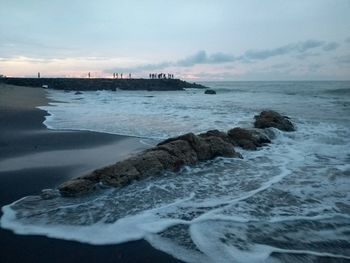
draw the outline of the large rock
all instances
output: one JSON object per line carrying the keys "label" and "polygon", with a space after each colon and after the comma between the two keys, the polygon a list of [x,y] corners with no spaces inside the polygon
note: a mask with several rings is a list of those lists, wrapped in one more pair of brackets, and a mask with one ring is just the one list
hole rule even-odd
{"label": "large rock", "polygon": [[254,127],[257,128],[263,129],[271,127],[273,127],[283,131],[295,131],[295,129],[293,125],[290,121],[288,117],[280,115],[280,114],[274,111],[264,111],[259,114],[259,115],[255,116],[255,120]]}
{"label": "large rock", "polygon": [[180,157],[175,156],[171,154],[166,150],[162,150],[161,148],[153,148],[149,150],[149,153],[154,155],[164,167],[164,170],[168,170],[174,172],[175,172],[179,171],[182,166],[186,164],[185,163]]}
{"label": "large rock", "polygon": [[229,143],[231,143],[231,141],[227,133],[217,130],[210,130],[204,133],[199,134],[198,136],[202,138],[206,138],[214,136],[216,137],[220,137],[223,140]]}
{"label": "large rock", "polygon": [[[89,174],[71,180],[59,186],[60,193],[64,196],[74,196],[87,193],[95,189],[96,184],[100,183],[111,186],[118,187],[126,186],[136,180],[140,180],[146,177],[160,174],[164,171],[177,171],[185,165],[193,165],[199,162],[213,159],[219,157],[242,158],[242,156],[234,150],[234,146],[238,146],[245,149],[254,150],[271,142],[269,138],[272,134],[270,130],[233,128],[226,133],[218,130],[212,130],[196,135],[192,133],[188,133],[177,137],[167,139],[154,147],[129,158],[125,160],[103,168],[96,170]],[[256,123],[264,128],[269,127],[273,127],[290,130],[293,126],[288,119],[274,112],[262,112],[256,119]],[[262,122],[266,119],[266,123]]]}
{"label": "large rock", "polygon": [[269,138],[263,131],[255,129],[249,129],[235,128],[228,131],[228,135],[231,140],[232,143],[236,146],[242,147],[244,149],[251,150],[255,150],[259,147],[261,147],[272,142]]}
{"label": "large rock", "polygon": [[88,175],[82,176],[67,182],[59,187],[61,194],[65,196],[72,196],[86,193],[92,191],[97,183],[101,182],[104,184],[116,187],[120,187],[125,186],[136,180],[140,180],[146,177],[159,174],[165,170],[172,171],[178,171],[183,165],[193,165],[200,161],[209,160],[220,156],[225,157],[236,157],[241,158],[240,154],[236,153],[226,134],[218,131],[210,131],[197,137],[194,133],[185,134],[174,138],[170,138],[160,143],[155,147],[145,151],[137,155],[115,164],[94,171]]}
{"label": "large rock", "polygon": [[176,139],[178,140],[170,141],[167,143],[158,145],[156,149],[158,150],[162,150],[167,152],[171,155],[177,158],[182,161],[184,165],[191,165],[195,164],[198,160],[197,154],[196,152],[188,141],[180,139]]}
{"label": "large rock", "polygon": [[[163,145],[167,145],[175,141],[186,141],[193,150],[188,149],[188,150],[192,155],[192,150],[197,154],[197,159],[194,163],[198,160],[199,161],[209,160],[219,156],[228,157],[240,157],[240,155],[234,151],[233,145],[230,142],[228,136],[224,133],[217,130],[212,130],[205,133],[203,133],[197,136],[192,133],[185,134],[178,137],[168,139],[158,144],[158,147],[162,147]],[[194,164],[189,162],[184,164]]]}
{"label": "large rock", "polygon": [[210,136],[203,139],[205,147],[204,146],[205,151],[202,152],[202,159],[199,160],[209,160],[218,157],[242,158],[241,154],[237,153],[234,149],[232,144],[225,141],[222,138],[214,136]]}

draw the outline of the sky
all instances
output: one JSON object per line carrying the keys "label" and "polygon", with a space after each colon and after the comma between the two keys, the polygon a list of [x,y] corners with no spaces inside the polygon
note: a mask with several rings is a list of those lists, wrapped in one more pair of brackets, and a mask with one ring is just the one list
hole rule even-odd
{"label": "sky", "polygon": [[93,77],[112,77],[114,72],[137,77],[147,78],[150,73],[173,73],[175,77],[190,80],[350,80],[350,0],[171,0],[48,0],[0,0],[0,74],[8,76],[36,76],[39,71],[42,77],[86,77],[89,71]]}

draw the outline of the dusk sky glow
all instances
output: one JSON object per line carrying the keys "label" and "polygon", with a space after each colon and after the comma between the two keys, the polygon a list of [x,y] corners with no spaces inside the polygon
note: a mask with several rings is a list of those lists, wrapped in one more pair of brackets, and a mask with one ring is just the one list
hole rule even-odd
{"label": "dusk sky glow", "polygon": [[136,77],[147,77],[150,72],[174,73],[176,77],[192,80],[350,80],[350,0],[295,0],[291,1],[277,0],[251,0],[247,1],[225,0],[216,1],[208,0],[184,0],[172,1],[150,0],[103,0],[99,1],[79,0],[72,1],[64,0],[47,1],[43,0],[0,0],[0,73],[9,76],[34,76],[39,72],[44,76],[68,76],[85,77],[88,71],[95,77],[111,77],[113,72],[131,73]]}

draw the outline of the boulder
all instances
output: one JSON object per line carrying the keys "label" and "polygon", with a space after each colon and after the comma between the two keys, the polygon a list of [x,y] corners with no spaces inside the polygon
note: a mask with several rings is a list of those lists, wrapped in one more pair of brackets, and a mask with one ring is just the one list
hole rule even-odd
{"label": "boulder", "polygon": [[154,148],[149,150],[149,153],[154,155],[164,167],[164,170],[168,170],[174,172],[175,172],[179,171],[181,167],[185,164],[184,160],[183,160],[179,157],[175,156],[171,154],[167,151],[163,149],[163,150],[160,148]]}
{"label": "boulder", "polygon": [[261,131],[254,129],[235,128],[228,131],[228,135],[231,140],[232,143],[236,146],[242,147],[244,149],[251,150],[255,150],[259,147],[261,147],[267,144],[267,143],[271,143],[271,141],[266,134]]}
{"label": "boulder", "polygon": [[168,142],[169,143],[158,145],[156,149],[158,150],[162,150],[167,152],[178,159],[185,165],[191,165],[195,164],[198,160],[197,154],[196,152],[188,141],[180,139],[177,140]]}
{"label": "boulder", "polygon": [[259,114],[259,115],[255,116],[255,120],[254,127],[257,128],[263,129],[267,128],[272,127],[276,128],[280,130],[289,132],[291,131],[295,131],[295,129],[293,125],[287,116],[283,116],[278,113],[274,111],[264,111]]}
{"label": "boulder", "polygon": [[230,143],[229,138],[225,133],[216,130],[212,130],[197,136],[192,133],[185,134],[177,137],[167,139],[156,146],[137,155],[112,165],[96,170],[89,174],[77,178],[60,185],[59,190],[63,196],[73,196],[83,194],[92,191],[97,183],[101,182],[106,185],[117,187],[125,186],[136,180],[140,180],[146,177],[159,174],[165,170],[177,172],[183,165],[193,165],[200,161],[210,160],[220,156],[225,157],[234,157],[241,158],[242,156],[234,150],[232,143]]}
{"label": "boulder", "polygon": [[232,144],[225,141],[222,138],[214,136],[210,136],[203,139],[204,143],[204,147],[205,151],[201,152],[199,156],[202,157],[199,159],[203,161],[206,160],[210,160],[218,157],[242,158],[242,157],[239,153],[235,152],[234,148]]}
{"label": "boulder", "polygon": [[[139,179],[137,178],[142,178],[142,174],[139,172],[130,160],[131,159],[127,159],[127,160],[122,161],[104,168],[97,170],[92,173],[93,174],[97,175],[98,181],[99,181],[107,185],[109,185],[115,187],[121,187],[126,185],[133,181]],[[88,176],[84,176],[86,177],[89,178],[89,174]]]}
{"label": "boulder", "polygon": [[[271,129],[251,129],[235,128],[230,130],[226,133],[218,130],[210,130],[204,133],[197,135],[190,133],[168,139],[161,142],[156,146],[140,153],[125,160],[103,168],[96,170],[89,174],[71,180],[61,185],[58,189],[63,196],[75,196],[87,193],[95,189],[97,184],[100,183],[115,187],[122,187],[127,185],[136,180],[140,180],[146,177],[160,174],[164,171],[171,171],[175,172],[185,165],[193,165],[199,162],[213,159],[217,157],[242,158],[242,156],[234,150],[234,146],[238,146],[250,150],[254,150],[271,142],[270,138],[274,135]],[[294,128],[288,118],[280,115],[275,112],[269,111],[267,112],[262,112],[256,119],[255,125],[261,127],[274,127],[289,131]],[[51,199],[50,195],[43,195]]]}
{"label": "boulder", "polygon": [[[230,142],[228,136],[224,133],[217,130],[211,130],[197,136],[191,133],[168,139],[158,144],[158,147],[162,147],[164,145],[168,145],[169,143],[181,141],[186,141],[195,153],[197,157],[197,160],[192,160],[195,162],[185,162],[186,165],[193,164],[199,161],[209,160],[214,158],[218,156],[229,157],[240,157],[240,155],[235,152],[233,146]],[[192,152],[189,148],[188,151]]]}
{"label": "boulder", "polygon": [[204,94],[208,94],[212,95],[216,94],[216,91],[211,89],[206,89],[208,90],[205,90]]}
{"label": "boulder", "polygon": [[219,137],[223,140],[229,143],[231,143],[231,141],[227,133],[217,130],[210,130],[204,133],[199,134],[198,136],[201,138],[205,138],[213,136],[218,137]]}

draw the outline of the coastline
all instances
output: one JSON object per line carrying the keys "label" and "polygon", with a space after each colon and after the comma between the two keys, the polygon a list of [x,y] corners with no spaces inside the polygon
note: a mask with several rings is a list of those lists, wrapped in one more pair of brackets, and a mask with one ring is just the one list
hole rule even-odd
{"label": "coastline", "polygon": [[[145,148],[137,138],[86,131],[56,131],[47,129],[43,124],[46,112],[35,107],[47,105],[46,91],[41,89],[0,84],[0,146],[0,203],[1,207],[27,195],[39,194],[42,189],[49,188],[54,188],[65,180],[124,158],[130,154]],[[88,262],[180,262],[172,257],[151,247],[146,241],[136,241],[118,245],[93,246],[76,242],[48,238],[41,236],[25,236],[17,235],[8,230],[0,229],[0,262],[75,262],[79,261]]]}

